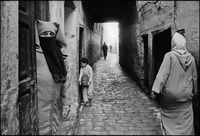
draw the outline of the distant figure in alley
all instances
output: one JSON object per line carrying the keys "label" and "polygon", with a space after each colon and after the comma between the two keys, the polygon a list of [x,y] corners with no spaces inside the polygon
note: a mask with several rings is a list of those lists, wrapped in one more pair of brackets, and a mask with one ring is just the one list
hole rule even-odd
{"label": "distant figure in alley", "polygon": [[102,44],[102,49],[104,57],[105,60],[107,56],[108,45],[107,47],[106,42],[104,42],[103,46]]}
{"label": "distant figure in alley", "polygon": [[161,128],[164,135],[194,135],[194,119],[193,114],[192,99],[194,95],[197,91],[197,71],[194,57],[187,51],[186,46],[186,41],[184,37],[180,34],[176,32],[172,38],[172,47],[171,51],[165,54],[164,59],[162,63],[153,85],[151,95],[152,98],[155,98],[156,94],[161,94],[161,108],[158,114],[161,122]]}
{"label": "distant figure in alley", "polygon": [[112,52],[112,45],[110,45],[110,46],[109,49],[110,47],[110,52]]}

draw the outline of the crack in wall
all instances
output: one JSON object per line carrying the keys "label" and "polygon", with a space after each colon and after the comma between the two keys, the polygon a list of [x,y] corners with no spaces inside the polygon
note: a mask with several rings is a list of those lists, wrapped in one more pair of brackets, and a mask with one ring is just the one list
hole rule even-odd
{"label": "crack in wall", "polygon": [[138,12],[140,12],[140,10],[144,8],[146,5],[150,4],[154,4],[154,5],[159,1],[154,1],[156,2],[148,2],[143,5],[139,8]]}

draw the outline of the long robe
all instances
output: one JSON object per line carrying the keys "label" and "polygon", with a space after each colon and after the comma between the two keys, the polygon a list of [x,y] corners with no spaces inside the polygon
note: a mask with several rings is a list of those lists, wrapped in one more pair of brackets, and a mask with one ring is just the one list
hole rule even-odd
{"label": "long robe", "polygon": [[193,57],[191,56],[190,64],[186,67],[186,66],[183,67],[184,64],[179,60],[178,53],[174,51],[171,51],[167,53],[166,52],[165,56],[155,80],[152,89],[152,91],[157,93],[161,93],[161,99],[160,118],[163,135],[193,135],[194,133],[194,127],[193,125],[194,121],[193,116],[192,99],[193,95],[197,89],[196,88],[197,85],[196,80],[197,75],[196,70],[196,65]]}
{"label": "long robe", "polygon": [[[60,94],[62,90],[65,79],[66,74],[65,70],[64,61],[61,53],[56,43],[58,42],[60,46],[67,46],[66,43],[64,36],[58,24],[54,22],[49,22],[38,20],[35,23],[35,33],[36,49],[37,71],[37,82],[38,104],[38,108],[39,134],[42,135],[57,135],[59,134],[59,130],[61,126],[62,112],[62,105],[63,107],[62,99],[60,96]],[[40,34],[45,31],[49,31],[54,33],[57,37],[39,37]]]}
{"label": "long robe", "polygon": [[42,135],[58,135],[61,123],[62,107],[62,100],[60,96],[60,92],[62,88],[63,84],[64,83],[55,83],[52,76],[51,72],[50,72],[45,58],[43,53],[38,51],[36,51],[37,69],[37,82],[38,104],[38,108],[39,128],[39,134]]}

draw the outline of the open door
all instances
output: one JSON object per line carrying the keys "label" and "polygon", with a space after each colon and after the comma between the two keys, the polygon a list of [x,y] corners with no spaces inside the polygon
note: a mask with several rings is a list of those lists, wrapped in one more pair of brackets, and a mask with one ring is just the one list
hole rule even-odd
{"label": "open door", "polygon": [[37,102],[36,81],[36,62],[34,34],[34,19],[35,13],[34,9],[35,4],[34,1],[19,1],[19,94],[18,98],[19,114],[19,127],[20,125],[19,131],[20,135],[38,135],[38,130],[37,111]]}
{"label": "open door", "polygon": [[38,119],[37,114],[38,104],[38,100],[36,88],[36,83],[37,78],[36,73],[36,62],[35,41],[35,27],[34,23],[36,19],[39,19],[45,21],[49,21],[50,16],[49,13],[49,1],[19,1],[19,95],[18,99],[19,115],[19,124],[20,126],[19,131],[20,135],[37,135],[39,134],[38,127]]}

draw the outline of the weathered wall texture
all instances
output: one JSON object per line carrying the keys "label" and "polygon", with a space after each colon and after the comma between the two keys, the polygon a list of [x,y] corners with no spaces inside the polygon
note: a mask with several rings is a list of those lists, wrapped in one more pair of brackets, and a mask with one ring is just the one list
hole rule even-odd
{"label": "weathered wall texture", "polygon": [[[175,23],[176,21],[177,28],[184,28],[186,32],[185,37],[186,35],[187,46],[186,44],[187,49],[195,58],[197,63],[198,69],[198,75],[199,73],[199,1],[185,1],[183,2],[177,1],[177,9],[176,13],[177,13],[176,19]],[[195,119],[194,118],[195,126],[195,131],[198,136],[199,134],[200,125],[199,110],[199,91],[198,89],[198,93],[194,99],[193,102],[194,115]],[[199,86],[200,88],[200,85]]]}
{"label": "weathered wall texture", "polygon": [[[151,87],[153,83],[154,77],[154,72],[153,67],[154,69],[153,62],[152,46],[153,42],[153,34],[155,34],[169,28],[171,28],[173,34],[175,30],[176,31],[174,27],[174,16],[173,18],[174,12],[174,2],[172,1],[160,1],[156,2],[152,1],[151,2],[141,3],[138,2],[138,9],[137,9],[139,17],[138,19],[137,28],[137,37],[138,35],[137,41],[139,50],[144,50],[143,41],[142,37],[140,36],[147,34],[149,38],[148,39],[148,57],[149,67],[149,71],[148,78],[149,76],[148,82],[149,80],[149,86]],[[140,75],[139,79],[144,79],[144,72]],[[144,60],[144,55],[141,55],[141,60]],[[137,69],[142,69],[144,70],[144,65],[141,65],[143,66]],[[141,54],[144,54],[144,51],[142,51]],[[145,80],[143,80],[141,84],[144,84],[143,81]]]}
{"label": "weathered wall texture", "polygon": [[[140,84],[143,85],[144,79],[145,78],[144,71],[144,42],[142,36],[144,35],[148,35],[148,75],[149,87],[151,87],[153,83],[155,76],[154,70],[153,56],[152,52],[153,40],[154,35],[163,31],[171,27],[171,37],[175,31],[181,29],[185,29],[185,34],[187,42],[187,48],[190,53],[194,56],[199,67],[199,1],[193,1],[192,2],[186,1],[176,1],[178,2],[170,1],[137,1],[137,12],[138,16],[137,23],[131,25],[125,26],[121,25],[120,30],[120,35],[121,39],[120,41],[121,55],[120,53],[121,59],[120,63],[127,69],[135,76],[139,79]],[[136,27],[136,33],[132,32]],[[129,57],[129,60],[125,59]]]}
{"label": "weathered wall texture", "polygon": [[18,11],[18,2],[16,1],[1,1],[1,35],[0,33],[1,39],[0,37],[1,45],[1,80],[1,131],[1,135],[13,135],[18,134],[19,127],[19,123],[17,118],[18,110],[17,106],[18,88]]}
{"label": "weathered wall texture", "polygon": [[[156,1],[158,2],[152,1],[148,2],[148,1],[144,2],[138,1],[137,11],[139,16],[137,26],[137,44],[142,46],[138,46],[139,50],[144,50],[143,47],[143,41],[141,37],[142,35],[147,34],[149,38],[148,39],[148,47],[149,53],[148,51],[149,65],[149,84],[150,88],[152,86],[154,77],[152,76],[154,73],[153,68],[152,41],[154,34],[161,32],[166,29],[171,28],[171,36],[173,35],[175,31],[181,29],[185,29],[185,34],[187,42],[187,48],[190,53],[194,56],[197,61],[198,65],[199,63],[199,2],[197,1],[191,1],[193,2],[185,1],[176,1],[178,2],[170,1]],[[142,73],[139,78],[144,79],[144,75]],[[144,55],[141,55],[141,60],[144,60],[142,56]],[[138,69],[143,69],[142,67]]]}
{"label": "weathered wall texture", "polygon": [[[67,60],[66,58],[68,72],[68,76],[67,74],[68,79],[64,87],[64,93],[66,97],[63,101],[66,107],[66,113],[68,113],[66,117],[64,118],[63,127],[61,134],[73,134],[73,130],[76,124],[77,115],[78,115],[79,104],[80,99],[79,92],[78,78],[79,74],[79,43],[81,39],[82,41],[82,52],[81,57],[87,57],[89,60],[90,65],[91,65],[95,64],[93,63],[98,60],[100,55],[101,35],[92,30],[88,26],[90,22],[88,22],[87,17],[84,12],[81,1],[73,1],[73,3],[76,8],[70,7],[71,6],[65,4],[64,1],[49,1],[50,5],[50,19],[51,21],[55,21],[61,24],[67,40],[67,48],[63,50],[63,53],[68,55]],[[83,32],[82,39],[79,37],[80,29],[83,29]]]}
{"label": "weathered wall texture", "polygon": [[[53,21],[57,22],[61,25],[63,33],[65,34],[67,42],[67,48],[63,49],[63,53],[68,55],[67,60],[66,58],[67,67],[66,65],[67,73],[67,80],[65,84],[64,85],[63,92],[66,96],[67,97],[63,99],[64,106],[66,106],[65,110],[67,110],[66,113],[68,113],[63,124],[60,134],[68,134],[72,133],[73,127],[75,126],[77,114],[78,102],[78,94],[77,75],[78,74],[77,67],[78,64],[77,55],[76,32],[75,30],[76,26],[76,11],[69,8],[64,7],[64,1],[49,1],[50,7],[50,20]],[[70,36],[74,35],[74,37]]]}
{"label": "weathered wall texture", "polygon": [[[137,38],[137,15],[136,10],[134,7],[128,12],[133,12],[131,17],[127,18],[125,18],[119,22],[119,42],[120,40],[119,46],[119,50],[120,64],[127,73],[137,81],[139,82],[140,84],[143,78],[141,75],[143,75],[144,71],[142,70],[143,68],[143,55],[141,47],[140,49],[141,44],[137,44],[138,39]],[[130,20],[132,20],[132,23],[130,23]]]}
{"label": "weathered wall texture", "polygon": [[50,21],[54,21],[59,23],[62,29],[64,30],[64,1],[49,1],[50,16]]}
{"label": "weathered wall texture", "polygon": [[[78,113],[80,96],[79,95],[78,74],[79,76],[79,43],[80,39],[79,35],[80,31],[80,28],[83,29],[82,45],[83,47],[81,57],[88,57],[91,66],[100,57],[101,33],[94,32],[93,28],[89,28],[89,24],[91,27],[93,24],[87,20],[87,18],[83,10],[81,1],[71,1],[76,8],[70,7],[70,5],[65,4],[65,1],[49,1],[50,21],[54,21],[59,23],[66,37],[68,47],[63,49],[63,53],[68,55],[66,60],[68,73],[67,77],[68,79],[64,87],[64,93],[66,97],[63,101],[66,107],[65,110],[68,115],[64,118],[63,127],[60,133],[63,134],[72,134],[75,126]],[[19,132],[18,111],[17,105],[18,89],[18,27],[18,5],[18,1],[1,1],[1,40],[0,38],[1,44],[1,100],[1,134],[18,134]]]}
{"label": "weathered wall texture", "polygon": [[199,65],[199,1],[177,1],[177,7],[176,14],[177,14],[175,22],[177,26],[178,29],[184,28],[186,32],[185,34],[186,38],[187,44],[186,46],[188,51],[194,56],[198,63],[198,67]]}
{"label": "weathered wall texture", "polygon": [[86,45],[84,49],[85,51],[84,50],[85,54],[85,57],[89,58],[89,63],[91,66],[100,58],[101,48],[102,43],[101,40],[101,34],[98,33],[94,31],[92,31],[87,28],[86,31],[87,31],[85,35],[86,37],[87,35],[87,40],[85,40],[85,45]]}
{"label": "weathered wall texture", "polygon": [[[120,28],[120,49],[119,49],[121,53],[120,54],[120,63],[123,67],[131,76],[136,78],[137,77],[136,75],[140,73],[135,73],[137,67],[135,66],[141,65],[137,63],[139,63],[139,59],[140,59],[138,54],[139,54],[136,41],[136,35],[134,29],[135,31],[135,25],[134,25],[124,28],[123,29],[121,25]],[[140,70],[139,72],[141,72]]]}
{"label": "weathered wall texture", "polygon": [[[137,79],[138,84],[147,92],[150,92],[155,77],[154,68],[153,43],[154,35],[164,31],[170,28],[171,32],[171,38],[176,31],[181,29],[185,29],[185,35],[187,42],[187,50],[196,58],[198,69],[199,67],[199,1],[136,1],[138,18],[135,24],[125,26],[121,25],[120,30],[120,63],[133,78]],[[195,97],[194,102],[195,124],[195,129],[198,134],[199,132],[199,112],[196,110],[199,109],[199,99]],[[144,86],[145,75],[145,71],[144,56],[148,55],[148,83],[149,89]],[[142,36],[147,34],[148,38],[148,54],[144,54],[144,42]]]}

